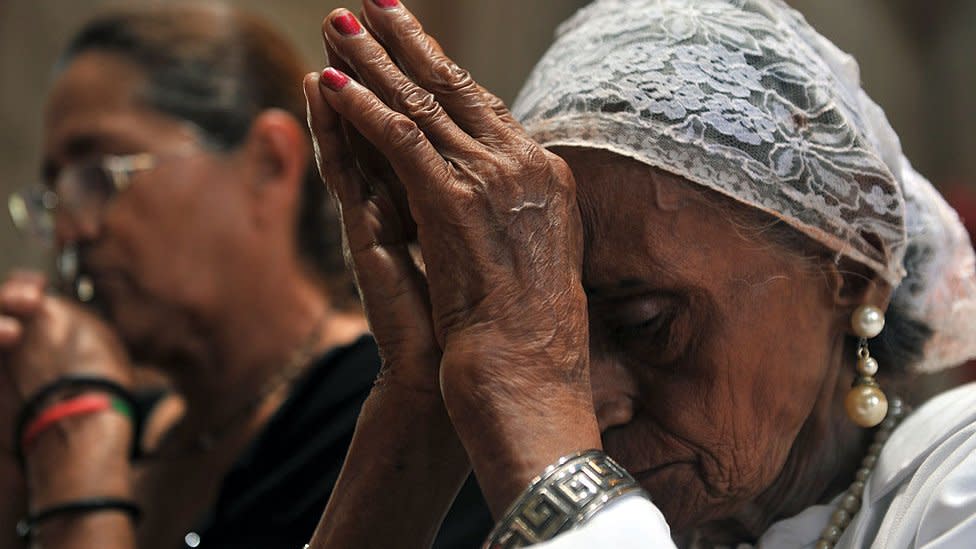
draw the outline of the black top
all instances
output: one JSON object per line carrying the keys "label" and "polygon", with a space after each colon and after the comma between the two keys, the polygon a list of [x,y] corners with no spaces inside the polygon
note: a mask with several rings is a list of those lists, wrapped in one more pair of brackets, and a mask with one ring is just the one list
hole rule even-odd
{"label": "black top", "polygon": [[[359,411],[376,377],[380,362],[374,342],[368,335],[351,344],[331,351],[321,358],[292,389],[289,397],[233,467],[222,483],[216,505],[195,531],[199,537],[198,545],[186,544],[206,549],[300,549],[307,543],[319,521],[348,450]],[[479,547],[493,524],[473,476],[464,486],[442,527],[434,547],[441,549]]]}

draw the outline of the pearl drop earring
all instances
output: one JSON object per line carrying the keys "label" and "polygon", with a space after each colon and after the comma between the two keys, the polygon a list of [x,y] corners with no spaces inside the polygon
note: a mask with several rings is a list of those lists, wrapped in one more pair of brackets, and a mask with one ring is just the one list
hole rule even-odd
{"label": "pearl drop earring", "polygon": [[845,400],[846,411],[853,422],[862,427],[869,428],[880,424],[887,414],[888,406],[887,396],[880,389],[874,377],[878,370],[878,363],[869,353],[867,339],[875,337],[883,330],[885,322],[883,312],[877,307],[870,305],[861,305],[852,313],[851,322],[853,331],[860,338],[857,351],[857,370],[858,376],[851,390]]}

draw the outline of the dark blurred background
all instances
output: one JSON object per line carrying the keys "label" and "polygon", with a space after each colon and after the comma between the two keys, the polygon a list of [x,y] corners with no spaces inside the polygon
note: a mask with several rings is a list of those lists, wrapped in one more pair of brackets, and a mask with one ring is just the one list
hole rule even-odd
{"label": "dark blurred background", "polygon": [[[818,30],[860,61],[864,85],[870,95],[885,109],[913,163],[957,203],[966,220],[976,219],[976,201],[972,197],[976,184],[976,72],[976,0],[790,0]],[[0,194],[5,198],[10,191],[34,180],[38,175],[41,117],[54,59],[69,37],[93,12],[113,6],[154,2],[143,0],[0,0]],[[510,102],[532,65],[550,41],[555,26],[587,1],[583,0],[405,0],[449,53],[482,83]],[[356,0],[228,0],[265,16],[285,31],[304,51],[310,70],[323,66],[319,30],[320,21],[329,10],[343,5],[357,10]],[[14,230],[5,211],[0,216],[0,276],[14,266],[46,266],[46,255],[25,241]]]}

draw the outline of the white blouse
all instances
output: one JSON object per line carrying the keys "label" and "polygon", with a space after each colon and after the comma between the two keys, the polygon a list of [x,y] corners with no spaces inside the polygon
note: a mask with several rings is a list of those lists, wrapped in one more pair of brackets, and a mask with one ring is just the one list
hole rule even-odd
{"label": "white blouse", "polygon": [[[909,415],[895,430],[885,445],[865,488],[862,506],[836,545],[836,549],[976,549],[976,382],[940,394]],[[619,498],[587,523],[548,542],[532,546],[542,549],[577,549],[612,548],[616,549],[673,548],[669,527],[654,503],[638,496]],[[836,502],[813,506],[795,516],[775,523],[761,537],[757,546],[762,549],[812,549],[836,508]]]}

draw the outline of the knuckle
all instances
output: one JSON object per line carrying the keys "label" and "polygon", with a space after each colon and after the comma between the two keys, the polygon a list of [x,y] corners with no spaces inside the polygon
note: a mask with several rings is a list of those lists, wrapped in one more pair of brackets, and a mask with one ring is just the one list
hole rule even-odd
{"label": "knuckle", "polygon": [[422,143],[425,138],[423,133],[415,122],[403,115],[396,114],[389,116],[384,126],[384,139],[389,145],[395,149],[404,149],[411,150],[416,148]]}
{"label": "knuckle", "polygon": [[400,86],[396,92],[397,102],[406,115],[416,120],[425,121],[430,121],[441,115],[443,111],[440,105],[433,94],[419,87],[408,81]]}
{"label": "knuckle", "polygon": [[450,204],[458,208],[462,211],[469,212],[476,207],[485,204],[489,188],[483,182],[479,180],[467,185],[458,185],[453,188],[446,194],[451,198]]}
{"label": "knuckle", "polygon": [[451,60],[440,55],[431,65],[429,78],[431,85],[438,91],[444,93],[454,93],[466,91],[477,90],[477,86],[469,71],[459,66]]}
{"label": "knuckle", "polygon": [[510,116],[508,108],[503,101],[499,98],[494,96],[490,96],[488,103],[490,108],[494,111],[497,116],[502,117]]}
{"label": "knuckle", "polygon": [[426,37],[426,33],[422,26],[414,20],[405,19],[400,21],[393,28],[393,39],[396,43],[405,44],[412,44],[423,43]]}
{"label": "knuckle", "polygon": [[529,171],[536,173],[550,170],[554,166],[546,150],[531,140],[523,139],[519,139],[514,145],[516,148],[513,155],[516,164],[523,170]]}
{"label": "knuckle", "polygon": [[39,304],[38,310],[41,314],[48,315],[59,315],[63,313],[64,306],[57,297],[51,296],[44,296],[44,297]]}
{"label": "knuckle", "polygon": [[441,218],[460,220],[469,218],[474,212],[482,212],[487,202],[487,188],[478,181],[459,182],[455,181],[438,188],[438,195],[435,199],[437,204],[436,215]]}
{"label": "knuckle", "polygon": [[561,187],[570,190],[575,190],[575,180],[572,171],[566,163],[563,162],[559,162],[554,164],[554,169],[557,181],[559,182]]}

